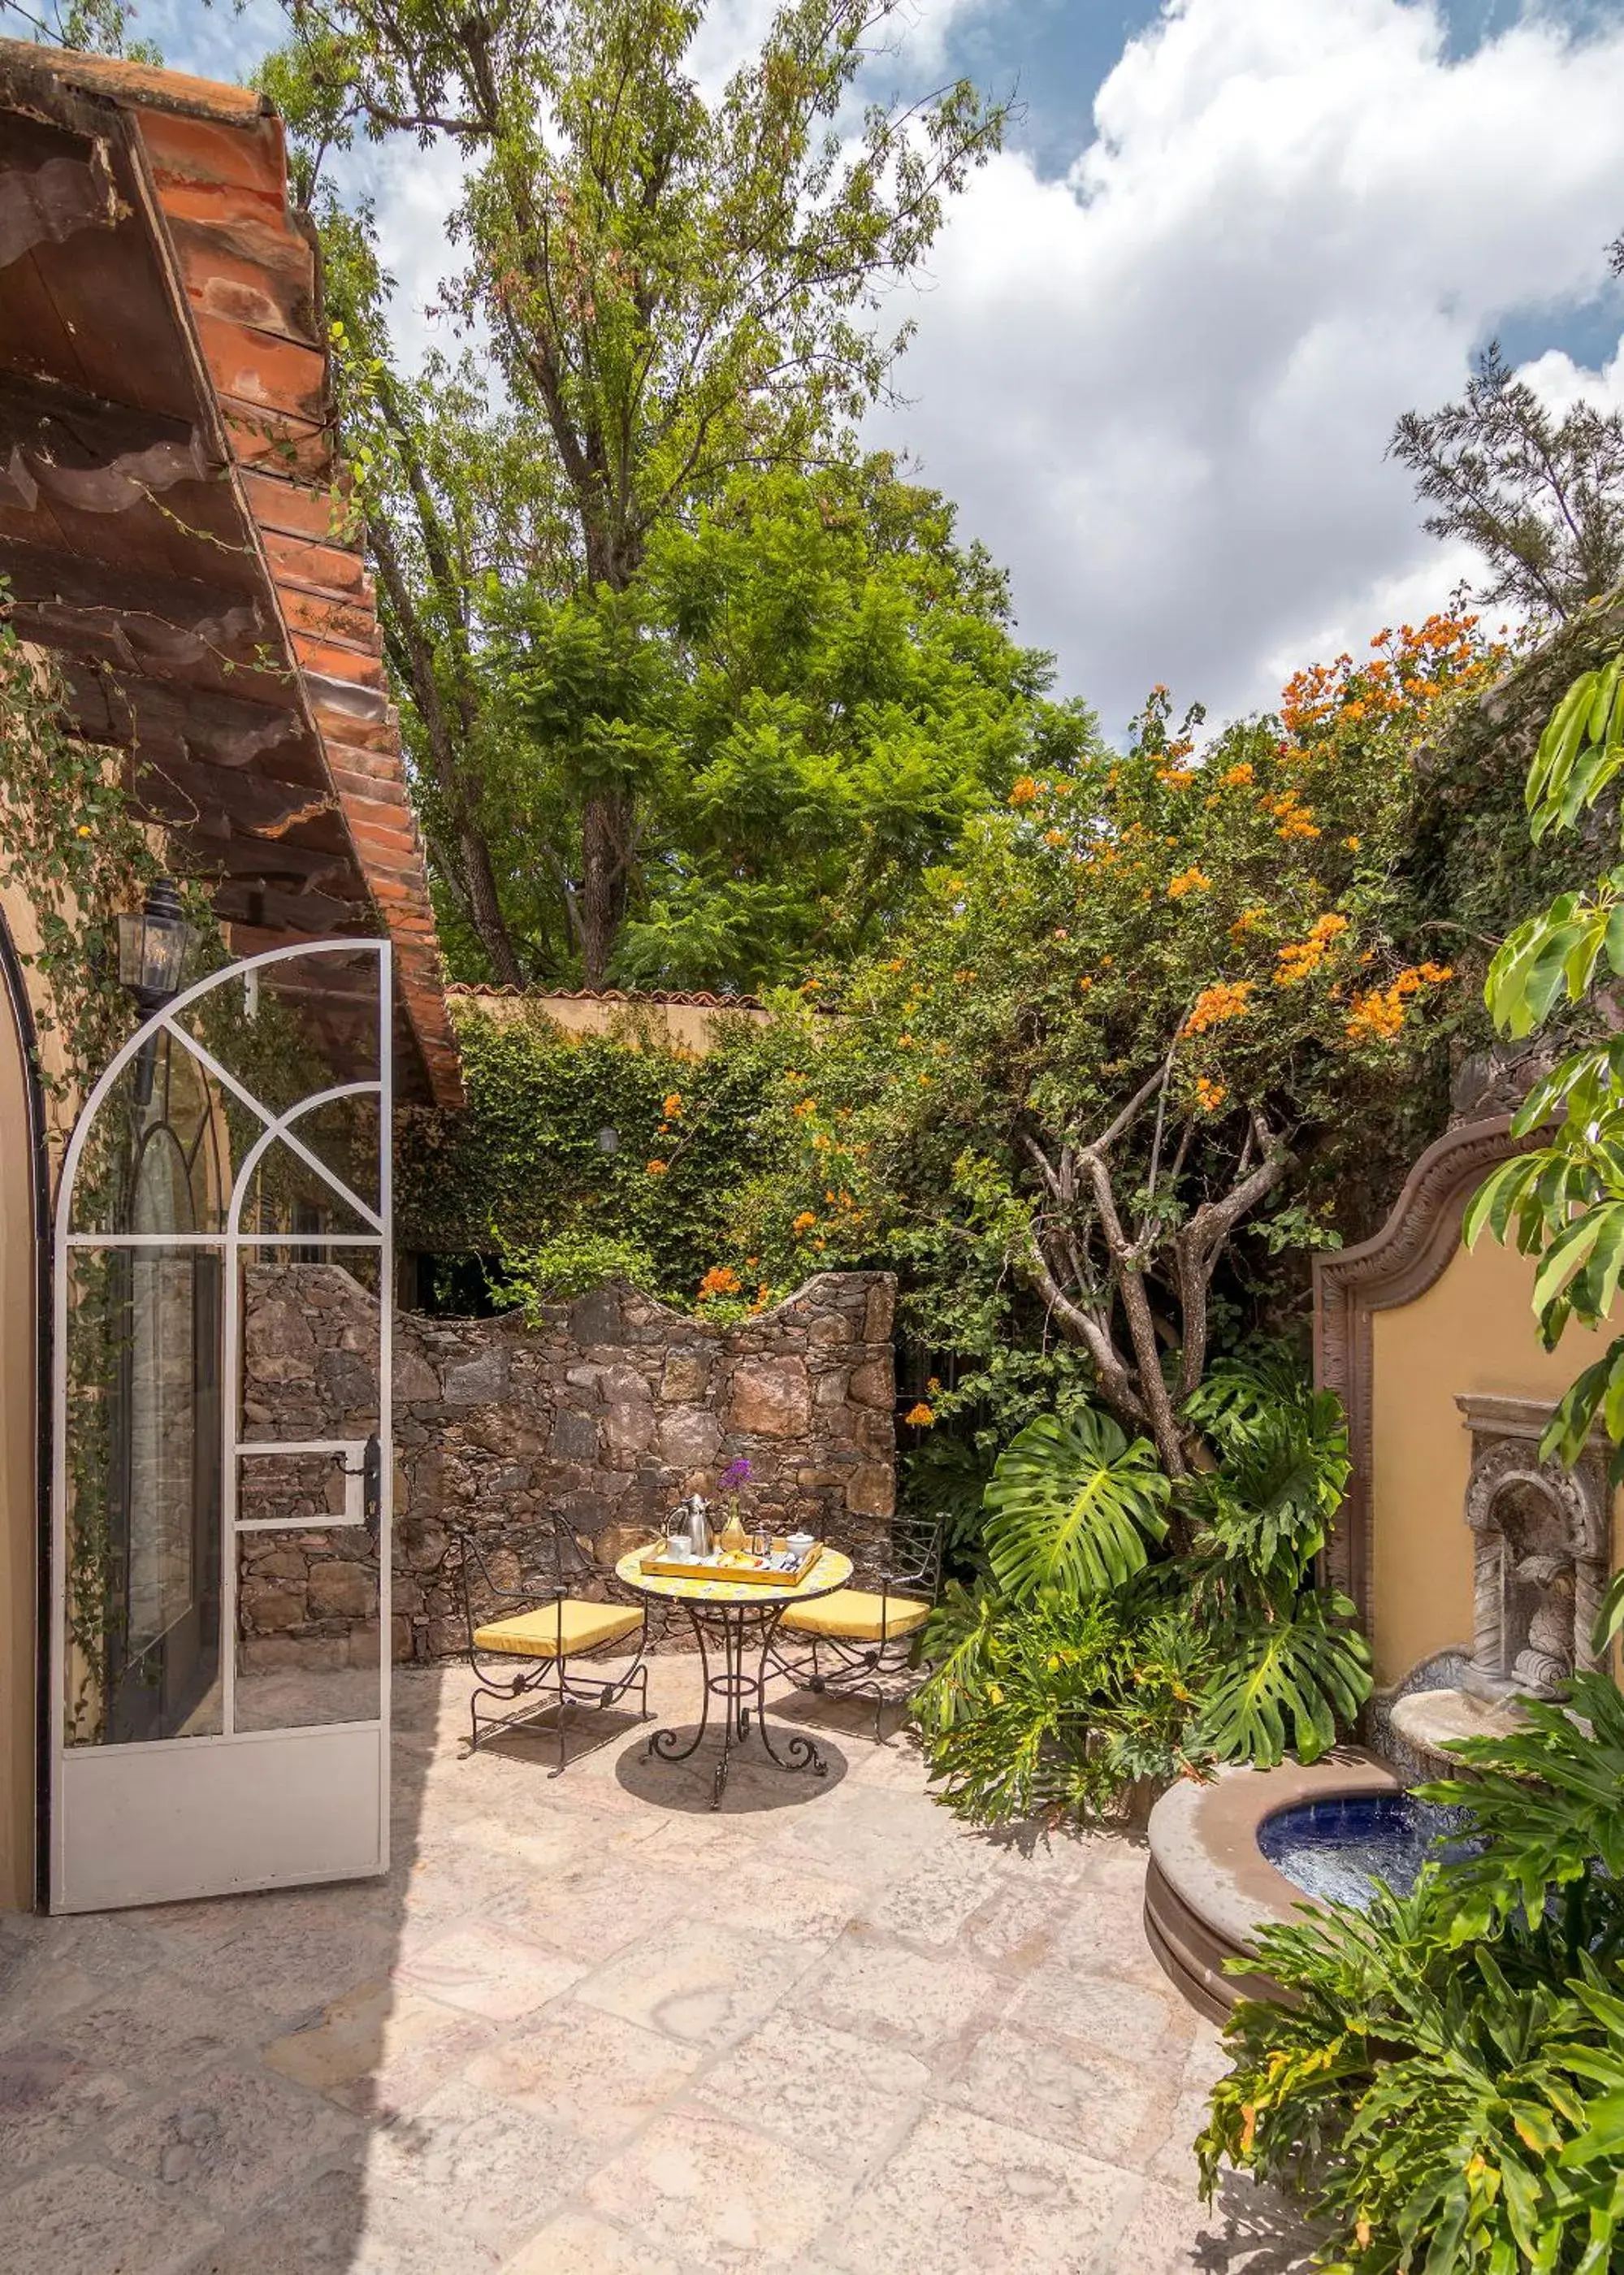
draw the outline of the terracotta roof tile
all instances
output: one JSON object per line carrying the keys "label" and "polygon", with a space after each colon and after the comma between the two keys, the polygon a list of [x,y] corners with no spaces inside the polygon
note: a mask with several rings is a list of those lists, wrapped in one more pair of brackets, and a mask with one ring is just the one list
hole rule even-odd
{"label": "terracotta roof tile", "polygon": [[537,986],[524,988],[483,983],[452,983],[446,989],[449,996],[494,999],[572,1001],[636,1006],[643,1004],[756,1011],[767,1008],[758,996],[744,994],[725,995],[705,992],[601,989],[570,989]]}

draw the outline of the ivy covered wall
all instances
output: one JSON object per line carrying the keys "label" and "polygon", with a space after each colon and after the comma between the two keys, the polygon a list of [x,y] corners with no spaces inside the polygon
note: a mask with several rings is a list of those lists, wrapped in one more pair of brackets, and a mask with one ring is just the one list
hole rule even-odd
{"label": "ivy covered wall", "polygon": [[653,1259],[658,1292],[691,1302],[719,1255],[739,1189],[775,1165],[781,1143],[767,1106],[778,1069],[771,1031],[735,1023],[704,1055],[672,1046],[661,1033],[637,1032],[634,1019],[610,1035],[570,1035],[537,1012],[494,1018],[468,1002],[456,1007],[467,1103],[458,1113],[408,1107],[397,1115],[397,1237],[400,1247],[433,1257],[497,1256],[502,1249],[578,1239],[584,1244],[611,1239],[643,1251]]}

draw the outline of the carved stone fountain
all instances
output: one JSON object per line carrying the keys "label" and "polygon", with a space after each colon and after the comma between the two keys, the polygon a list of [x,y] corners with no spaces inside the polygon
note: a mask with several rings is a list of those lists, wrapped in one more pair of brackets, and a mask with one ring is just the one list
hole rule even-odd
{"label": "carved stone fountain", "polygon": [[1489,1704],[1517,1697],[1547,1698],[1560,1696],[1576,1670],[1598,1664],[1589,1641],[1607,1578],[1610,1527],[1605,1441],[1591,1441],[1570,1472],[1538,1458],[1537,1443],[1552,1415],[1550,1406],[1518,1398],[1477,1394],[1456,1398],[1472,1438],[1472,1460],[1464,1513],[1475,1537],[1474,1645],[1462,1685],[1469,1696]]}

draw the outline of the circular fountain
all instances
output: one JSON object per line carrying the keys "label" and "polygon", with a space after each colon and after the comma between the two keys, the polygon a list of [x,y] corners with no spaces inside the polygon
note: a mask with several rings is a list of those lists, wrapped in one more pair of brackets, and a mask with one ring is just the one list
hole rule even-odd
{"label": "circular fountain", "polygon": [[1238,1998],[1268,1993],[1268,1979],[1256,1973],[1227,1973],[1225,1962],[1253,1957],[1260,1927],[1292,1919],[1311,1895],[1265,1852],[1263,1829],[1291,1812],[1403,1798],[1400,1780],[1392,1767],[1362,1749],[1346,1746],[1311,1766],[1291,1762],[1265,1772],[1226,1767],[1206,1783],[1182,1780],[1160,1796],[1151,1814],[1144,1917],[1148,1939],[1165,1969],[1190,2001],[1213,2020],[1223,2021]]}

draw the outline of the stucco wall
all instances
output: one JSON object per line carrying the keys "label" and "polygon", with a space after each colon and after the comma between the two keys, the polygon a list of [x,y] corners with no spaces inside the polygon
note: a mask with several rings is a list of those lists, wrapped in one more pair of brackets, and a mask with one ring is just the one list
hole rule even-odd
{"label": "stucco wall", "polygon": [[[1407,1305],[1375,1312],[1371,1319],[1371,1566],[1373,1644],[1378,1686],[1390,1688],[1430,1654],[1457,1645],[1470,1650],[1473,1625],[1472,1538],[1462,1512],[1472,1447],[1455,1399],[1465,1392],[1556,1401],[1602,1346],[1597,1334],[1572,1326],[1553,1354],[1540,1348],[1530,1304],[1534,1261],[1484,1239],[1473,1253],[1459,1247],[1434,1285]],[[1614,1508],[1614,1562],[1624,1559],[1624,1524]]]}
{"label": "stucco wall", "polygon": [[34,1715],[35,1546],[37,1533],[34,1380],[37,1339],[30,1130],[21,1047],[5,988],[0,984],[0,1908],[24,1908],[32,1902]]}

